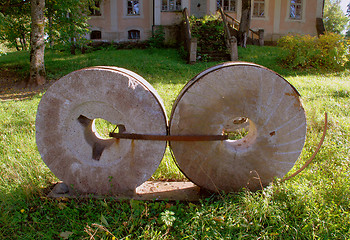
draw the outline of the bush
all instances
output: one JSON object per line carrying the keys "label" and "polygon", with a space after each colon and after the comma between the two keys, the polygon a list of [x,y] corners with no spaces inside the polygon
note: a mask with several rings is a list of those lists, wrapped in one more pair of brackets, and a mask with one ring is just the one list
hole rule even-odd
{"label": "bush", "polygon": [[160,26],[156,28],[152,36],[149,40],[149,46],[152,48],[162,48],[164,47],[165,35],[164,30],[162,26]]}
{"label": "bush", "polygon": [[224,51],[226,50],[224,34],[224,26],[221,20],[219,15],[212,16],[205,16],[202,18],[197,18],[193,16],[190,17],[190,21],[192,32],[192,37],[197,38],[199,51],[200,52]]}
{"label": "bush", "polygon": [[339,70],[343,68],[346,63],[349,59],[349,40],[347,40],[341,35],[333,33],[327,33],[318,37],[312,37],[308,35],[290,35],[282,37],[278,42],[278,44],[283,50],[280,58],[283,63],[291,68],[304,68],[311,67],[319,69]]}

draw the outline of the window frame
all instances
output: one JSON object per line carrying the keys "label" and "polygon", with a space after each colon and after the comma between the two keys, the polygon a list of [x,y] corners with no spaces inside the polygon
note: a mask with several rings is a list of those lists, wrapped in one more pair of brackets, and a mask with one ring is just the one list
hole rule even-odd
{"label": "window frame", "polygon": [[[302,21],[304,17],[303,15],[304,5],[303,7],[304,2],[303,0],[290,0],[289,3],[289,7],[288,18],[293,21]],[[294,6],[295,16],[296,17],[292,17],[292,6]],[[297,13],[298,9],[297,10],[298,5],[300,7],[299,11],[300,11],[299,17],[297,17]],[[300,3],[297,2],[300,1]],[[292,2],[294,1],[294,3]]]}
{"label": "window frame", "polygon": [[102,38],[102,31],[100,30],[92,30],[90,33],[90,40],[101,40]]}
{"label": "window frame", "polygon": [[[228,6],[225,6],[224,1],[226,0],[217,0],[217,8],[218,10],[220,6],[221,6],[224,12],[237,12],[237,7],[238,1],[236,0],[228,0]],[[231,8],[231,3],[234,2],[234,6],[232,7]]]}
{"label": "window frame", "polygon": [[[267,16],[266,10],[267,2],[266,0],[253,0],[252,3],[252,18],[261,19],[266,18]],[[255,5],[256,3],[258,7],[258,14],[256,15],[254,15]],[[261,10],[263,10],[263,15],[260,15]],[[263,7],[260,6],[263,5]]]}
{"label": "window frame", "polygon": [[89,6],[89,12],[88,16],[93,17],[101,17],[102,15],[102,0],[94,0],[94,5],[95,5],[94,7],[98,8],[98,10],[93,8],[91,7],[93,6]]}
{"label": "window frame", "polygon": [[[136,41],[141,39],[141,31],[137,29],[131,29],[127,31],[128,33],[128,40]],[[131,38],[129,37],[133,34],[137,34],[135,35],[139,38]]]}
{"label": "window frame", "polygon": [[[182,0],[162,0],[161,3],[161,11],[164,12],[173,12],[182,11]],[[174,2],[174,6],[176,6],[172,9],[169,7],[171,7],[171,2]],[[180,2],[178,5],[178,1]],[[166,4],[163,3],[166,2]]]}
{"label": "window frame", "polygon": [[[126,2],[126,15],[129,16],[140,16],[141,14],[141,0],[126,0],[127,4]],[[129,2],[131,2],[131,12],[135,12],[135,4],[138,4],[138,13],[129,13]],[[133,3],[136,2],[138,3]]]}

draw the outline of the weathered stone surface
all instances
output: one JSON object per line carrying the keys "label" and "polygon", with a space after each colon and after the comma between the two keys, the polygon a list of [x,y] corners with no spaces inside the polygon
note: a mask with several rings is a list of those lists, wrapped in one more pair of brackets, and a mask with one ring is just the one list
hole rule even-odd
{"label": "weathered stone surface", "polygon": [[166,135],[166,116],[163,104],[153,88],[141,77],[134,73],[124,69],[107,67],[96,67],[77,71],[69,74],[58,81],[49,88],[39,104],[36,121],[36,139],[38,148],[43,160],[55,175],[72,189],[82,193],[109,194],[133,194],[136,187],[140,185],[151,177],[162,159],[166,146],[165,141],[145,141],[121,139],[103,139],[95,132],[93,120],[97,118],[104,119],[114,124],[121,124],[125,126],[126,132],[137,133]]}
{"label": "weathered stone surface", "polygon": [[211,68],[198,75],[185,86],[179,95],[173,106],[170,122],[170,135],[189,135],[193,134],[206,135],[216,135],[235,129],[236,124],[243,123],[242,118],[249,118],[249,130],[248,135],[241,139],[210,142],[170,142],[179,167],[188,178],[201,187],[214,191],[236,191],[244,187],[255,190],[267,185],[276,177],[283,177],[293,166],[301,152],[305,141],[306,129],[306,119],[299,95],[293,86],[276,73],[258,65],[243,63],[225,63]]}

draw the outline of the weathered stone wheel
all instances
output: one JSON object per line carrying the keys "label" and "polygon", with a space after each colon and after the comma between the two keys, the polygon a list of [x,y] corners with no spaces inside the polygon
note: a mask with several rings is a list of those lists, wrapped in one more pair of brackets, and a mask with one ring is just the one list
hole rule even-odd
{"label": "weathered stone wheel", "polygon": [[170,144],[178,165],[181,170],[191,181],[204,188],[214,191],[236,191],[244,187],[255,190],[267,185],[276,177],[283,177],[293,166],[300,154],[304,144],[306,132],[306,118],[299,94],[294,87],[278,74],[258,65],[246,63],[227,63],[210,68],[199,74],[184,87],[174,103],[170,120],[170,135],[217,135],[223,133],[234,135],[235,131],[243,125],[248,130],[248,134],[237,140],[231,140],[203,142],[171,142]]}
{"label": "weathered stone wheel", "polygon": [[94,128],[94,119],[100,118],[119,125],[120,129],[125,128],[126,132],[134,132],[144,134],[150,134],[167,135],[167,123],[165,111],[161,100],[151,85],[138,75],[125,69],[106,67],[94,67],[73,72],[64,77],[51,86],[43,97],[39,105],[36,120],[36,133],[37,145],[43,160],[55,175],[69,186],[81,193],[112,194],[128,194],[133,192],[135,188],[150,178],[158,166],[163,157],[167,142],[161,141],[142,141],[126,139],[102,139],[96,132]]}

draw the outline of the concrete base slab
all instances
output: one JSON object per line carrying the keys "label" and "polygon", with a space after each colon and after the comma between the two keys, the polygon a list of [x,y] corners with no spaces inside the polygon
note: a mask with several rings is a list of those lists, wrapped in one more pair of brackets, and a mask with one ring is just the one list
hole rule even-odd
{"label": "concrete base slab", "polygon": [[127,200],[131,199],[145,201],[151,200],[160,201],[164,200],[177,201],[198,201],[203,198],[209,195],[209,193],[201,190],[198,186],[191,182],[175,182],[153,181],[147,181],[140,186],[136,188],[135,192],[130,192],[130,194],[118,195],[104,195],[86,194],[82,194],[71,188],[62,182],[57,183],[52,190],[48,195],[48,197],[53,198],[63,198],[61,197],[70,198],[110,198],[108,197],[114,198],[117,200]]}

